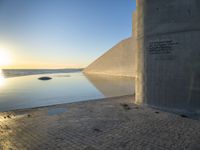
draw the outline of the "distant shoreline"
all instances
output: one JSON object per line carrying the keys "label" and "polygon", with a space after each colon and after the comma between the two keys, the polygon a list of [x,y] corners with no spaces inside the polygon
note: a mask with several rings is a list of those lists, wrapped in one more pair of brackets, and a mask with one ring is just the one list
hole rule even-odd
{"label": "distant shoreline", "polygon": [[48,74],[63,73],[68,73],[79,72],[83,70],[82,68],[80,69],[2,69],[4,77],[5,78],[17,77],[22,76],[34,75],[41,74]]}

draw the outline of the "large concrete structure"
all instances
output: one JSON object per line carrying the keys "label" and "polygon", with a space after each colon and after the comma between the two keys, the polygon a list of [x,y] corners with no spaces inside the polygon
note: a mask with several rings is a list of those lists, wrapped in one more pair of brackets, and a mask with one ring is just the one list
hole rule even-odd
{"label": "large concrete structure", "polygon": [[131,76],[135,77],[136,87],[135,86],[136,99],[136,103],[141,104],[145,104],[164,109],[175,111],[194,113],[200,114],[200,33],[200,1],[198,0],[137,0],[137,9],[133,16],[133,32],[132,37],[120,43],[98,59],[85,70],[85,72],[90,73],[104,74],[126,76]]}
{"label": "large concrete structure", "polygon": [[143,103],[161,108],[179,111],[185,111],[193,113],[200,113],[200,36],[200,1],[198,0],[137,0],[137,32],[136,36],[137,40],[137,65],[136,88],[136,99],[137,103]]}
{"label": "large concrete structure", "polygon": [[133,40],[132,38],[128,38],[128,39],[122,41],[112,48],[107,52],[90,65],[83,71],[89,74],[102,74],[106,75],[125,76],[134,76],[135,74],[135,62],[133,44]]}

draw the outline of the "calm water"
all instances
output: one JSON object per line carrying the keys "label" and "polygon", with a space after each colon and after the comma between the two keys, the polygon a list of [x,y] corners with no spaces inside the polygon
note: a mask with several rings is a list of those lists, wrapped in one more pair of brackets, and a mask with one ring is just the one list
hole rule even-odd
{"label": "calm water", "polygon": [[29,75],[42,74],[46,74],[61,73],[68,73],[79,72],[83,69],[3,69],[2,71],[4,75],[4,77],[13,77],[20,76]]}
{"label": "calm water", "polygon": [[[5,111],[26,108],[30,108],[58,104],[73,102],[88,100],[109,97],[119,96],[126,95],[130,95],[134,93],[134,80],[131,78],[125,78],[102,76],[86,76],[79,71],[79,72],[64,73],[56,74],[34,75],[17,77],[9,78],[5,78],[0,71],[0,111]],[[54,79],[47,81],[41,81],[37,79],[42,76],[48,76]]]}

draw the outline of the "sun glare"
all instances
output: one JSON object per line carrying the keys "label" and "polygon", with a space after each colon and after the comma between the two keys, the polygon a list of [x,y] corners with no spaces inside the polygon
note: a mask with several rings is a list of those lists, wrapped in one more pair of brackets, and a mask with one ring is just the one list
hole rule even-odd
{"label": "sun glare", "polygon": [[9,53],[4,49],[0,48],[0,67],[3,67],[9,65],[11,63],[11,59]]}

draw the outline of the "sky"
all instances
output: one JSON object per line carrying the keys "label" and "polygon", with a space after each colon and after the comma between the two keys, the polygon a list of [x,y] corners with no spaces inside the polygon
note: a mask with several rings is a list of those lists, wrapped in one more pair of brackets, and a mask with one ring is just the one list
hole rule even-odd
{"label": "sky", "polygon": [[132,28],[132,13],[135,9],[135,0],[0,0],[0,68],[23,69],[65,68],[84,68],[120,41],[131,36]]}

